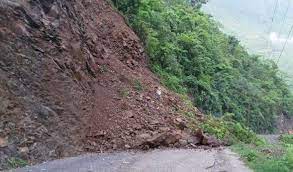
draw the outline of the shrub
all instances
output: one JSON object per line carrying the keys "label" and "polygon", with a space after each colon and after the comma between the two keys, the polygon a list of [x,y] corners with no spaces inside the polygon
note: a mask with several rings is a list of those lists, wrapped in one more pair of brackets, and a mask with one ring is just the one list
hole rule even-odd
{"label": "shrub", "polygon": [[[284,79],[280,75],[277,65],[272,61],[266,60],[256,55],[250,55],[235,37],[224,34],[219,28],[217,22],[213,21],[210,16],[206,15],[197,7],[193,8],[189,1],[181,0],[172,1],[162,0],[113,0],[118,9],[122,11],[129,20],[130,24],[143,41],[149,57],[150,68],[162,78],[164,84],[171,89],[179,93],[192,95],[194,99],[194,104],[206,113],[219,117],[229,113],[235,114],[234,119],[238,122],[247,126],[255,131],[262,132],[273,132],[276,118],[282,111],[288,114],[293,114],[293,98]],[[239,125],[233,127],[235,131],[247,135]],[[214,131],[219,137],[223,137],[222,129]]]}
{"label": "shrub", "polygon": [[134,89],[137,91],[143,91],[143,87],[142,83],[138,80],[135,80],[134,83]]}
{"label": "shrub", "polygon": [[283,143],[288,144],[292,144],[293,146],[293,135],[282,135],[280,139]]}
{"label": "shrub", "polygon": [[245,127],[240,123],[236,122],[232,120],[227,120],[227,117],[219,118],[208,116],[206,121],[203,123],[201,127],[203,128],[205,132],[215,136],[219,139],[225,141],[228,145],[240,142],[247,143],[251,143],[257,145],[259,145],[264,144],[264,140],[257,137],[255,133],[251,130],[249,128]]}
{"label": "shrub", "polygon": [[12,169],[23,167],[28,165],[28,162],[22,159],[14,157],[12,157],[7,160],[7,161],[9,168],[14,168]]}

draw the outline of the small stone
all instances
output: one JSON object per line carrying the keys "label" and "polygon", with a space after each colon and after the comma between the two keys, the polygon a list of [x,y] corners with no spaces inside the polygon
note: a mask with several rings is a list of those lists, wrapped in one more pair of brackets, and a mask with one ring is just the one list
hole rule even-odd
{"label": "small stone", "polygon": [[96,133],[95,136],[98,137],[103,137],[108,133],[105,131],[100,131]]}
{"label": "small stone", "polygon": [[159,127],[159,131],[164,132],[165,132],[172,130],[168,127]]}
{"label": "small stone", "polygon": [[184,121],[180,118],[176,118],[176,121],[180,123]]}
{"label": "small stone", "polygon": [[126,111],[125,114],[126,117],[129,118],[134,118],[134,115],[132,111]]}
{"label": "small stone", "polygon": [[180,139],[179,142],[181,146],[186,146],[188,143],[188,141],[184,139]]}
{"label": "small stone", "polygon": [[186,128],[188,128],[186,122],[181,118],[177,118],[176,117],[175,122],[180,129],[183,130]]}
{"label": "small stone", "polygon": [[7,147],[8,145],[8,140],[5,138],[0,137],[0,148]]}
{"label": "small stone", "polygon": [[20,147],[19,150],[20,153],[28,153],[29,152],[29,148],[27,147]]}
{"label": "small stone", "polygon": [[138,124],[137,124],[132,127],[136,130],[138,130],[142,129],[142,126]]}
{"label": "small stone", "polygon": [[116,150],[118,146],[115,144],[114,143],[112,147],[115,151]]}
{"label": "small stone", "polygon": [[147,133],[142,133],[144,134],[141,134],[137,137],[142,140],[147,140],[151,138],[151,135]]}
{"label": "small stone", "polygon": [[158,120],[153,120],[151,121],[150,122],[151,125],[156,125],[160,123]]}
{"label": "small stone", "polygon": [[131,146],[127,144],[126,143],[125,148],[130,149],[131,147]]}
{"label": "small stone", "polygon": [[57,5],[53,5],[50,10],[49,13],[50,17],[54,18],[58,18],[60,12],[59,11]]}

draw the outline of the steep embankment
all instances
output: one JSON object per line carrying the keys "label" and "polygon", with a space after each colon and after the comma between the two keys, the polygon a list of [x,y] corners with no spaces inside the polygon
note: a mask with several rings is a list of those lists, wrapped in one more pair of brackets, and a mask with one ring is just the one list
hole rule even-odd
{"label": "steep embankment", "polygon": [[0,169],[7,167],[6,161],[14,156],[32,163],[73,155],[88,151],[96,151],[115,150],[140,147],[175,146],[186,145],[187,141],[194,144],[201,141],[187,134],[191,131],[186,130],[187,120],[178,116],[185,111],[201,116],[199,112],[191,106],[184,105],[179,97],[163,88],[161,99],[156,96],[156,87],[160,87],[160,82],[148,69],[146,63],[146,56],[138,38],[134,33],[125,23],[123,18],[111,8],[109,4],[102,0],[92,1],[81,1],[33,0],[15,1],[9,0],[0,2],[0,125]]}
{"label": "steep embankment", "polygon": [[277,64],[272,61],[267,60],[257,55],[249,54],[237,39],[222,32],[219,26],[218,22],[214,21],[209,15],[203,13],[198,6],[192,7],[189,1],[147,0],[140,1],[136,0],[124,0],[118,1],[112,0],[118,9],[122,11],[128,19],[131,25],[143,40],[150,60],[150,65],[154,72],[161,76],[162,80],[166,86],[179,93],[188,93],[192,96],[194,104],[198,106],[203,112],[219,117],[228,116],[240,123],[249,127],[254,131],[260,133],[269,133],[274,131],[276,127],[276,117],[283,113],[285,115],[289,117],[293,115],[293,96],[284,78],[277,67]]}

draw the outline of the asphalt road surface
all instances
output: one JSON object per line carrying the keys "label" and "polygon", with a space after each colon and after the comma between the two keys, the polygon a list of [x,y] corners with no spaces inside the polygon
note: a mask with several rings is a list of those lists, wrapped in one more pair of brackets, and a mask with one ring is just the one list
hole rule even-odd
{"label": "asphalt road surface", "polygon": [[148,152],[135,152],[137,153],[126,152],[107,154],[93,154],[49,162],[34,166],[20,169],[12,170],[9,172],[251,172],[251,170],[244,165],[239,159],[237,155],[226,148],[222,149],[202,150],[175,149],[161,150],[156,150]]}

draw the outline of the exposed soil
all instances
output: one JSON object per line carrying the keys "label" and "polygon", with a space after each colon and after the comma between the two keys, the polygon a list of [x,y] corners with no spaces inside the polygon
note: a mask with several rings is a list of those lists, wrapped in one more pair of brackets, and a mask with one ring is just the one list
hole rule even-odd
{"label": "exposed soil", "polygon": [[[191,124],[181,115],[187,112],[194,115],[193,122],[197,122],[196,118],[202,118],[201,113],[195,108],[184,103],[180,97],[162,87],[159,81],[147,67],[147,58],[139,39],[135,34],[125,23],[124,18],[111,8],[105,0],[73,0],[69,1],[47,0],[6,0],[0,2],[0,170],[7,168],[6,161],[12,157],[19,157],[26,160],[31,164],[58,158],[75,155],[86,152],[99,152],[128,149],[145,149],[162,146],[178,147],[202,144],[202,131],[197,132],[197,137],[187,127]],[[162,91],[161,97],[156,94],[157,87],[161,87]],[[216,145],[212,140],[209,144]]]}

